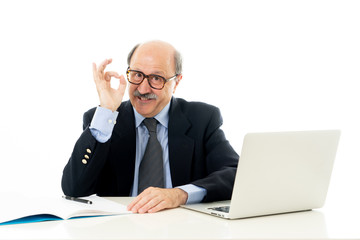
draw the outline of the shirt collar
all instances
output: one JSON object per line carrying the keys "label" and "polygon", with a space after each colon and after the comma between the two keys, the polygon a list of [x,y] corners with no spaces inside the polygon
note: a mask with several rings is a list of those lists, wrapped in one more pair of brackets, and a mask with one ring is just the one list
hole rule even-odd
{"label": "shirt collar", "polygon": [[[169,116],[169,112],[171,101],[155,116],[154,117],[160,124],[167,128],[168,128]],[[136,110],[133,106],[135,118],[135,125],[137,129],[139,126],[145,118],[146,117],[144,117],[136,111]]]}

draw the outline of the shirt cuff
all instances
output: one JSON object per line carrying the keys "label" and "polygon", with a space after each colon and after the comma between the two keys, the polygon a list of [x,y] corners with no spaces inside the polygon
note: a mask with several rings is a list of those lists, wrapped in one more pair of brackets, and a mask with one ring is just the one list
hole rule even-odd
{"label": "shirt cuff", "polygon": [[96,110],[90,125],[90,129],[91,133],[95,139],[99,142],[103,143],[107,142],[110,138],[112,134],[113,129],[116,123],[117,115],[118,117],[118,112],[116,111],[112,112],[111,110],[98,106]]}
{"label": "shirt cuff", "polygon": [[177,187],[183,190],[188,193],[188,198],[186,204],[200,203],[206,195],[207,194],[207,190],[203,188],[196,186],[192,184],[189,184],[185,185]]}

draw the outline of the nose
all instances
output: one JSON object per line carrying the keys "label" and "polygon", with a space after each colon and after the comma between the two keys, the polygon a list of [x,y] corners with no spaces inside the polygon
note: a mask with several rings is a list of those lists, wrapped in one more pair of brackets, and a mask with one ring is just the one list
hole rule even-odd
{"label": "nose", "polygon": [[140,93],[145,94],[151,92],[151,88],[149,84],[148,79],[145,77],[142,83],[140,85],[139,84],[137,88]]}

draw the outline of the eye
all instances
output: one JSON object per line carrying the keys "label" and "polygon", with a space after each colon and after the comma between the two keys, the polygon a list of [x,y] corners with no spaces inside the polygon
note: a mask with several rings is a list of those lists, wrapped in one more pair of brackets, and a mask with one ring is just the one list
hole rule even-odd
{"label": "eye", "polygon": [[143,74],[138,72],[136,72],[135,75],[136,78],[142,78],[143,76]]}
{"label": "eye", "polygon": [[136,72],[134,71],[130,73],[130,79],[133,81],[141,81],[143,78],[143,74],[140,72]]}
{"label": "eye", "polygon": [[165,81],[165,78],[161,77],[163,76],[155,75],[150,75],[151,81],[154,82],[163,83],[161,82]]}
{"label": "eye", "polygon": [[162,82],[163,81],[163,77],[156,75],[151,75],[151,81],[156,82]]}

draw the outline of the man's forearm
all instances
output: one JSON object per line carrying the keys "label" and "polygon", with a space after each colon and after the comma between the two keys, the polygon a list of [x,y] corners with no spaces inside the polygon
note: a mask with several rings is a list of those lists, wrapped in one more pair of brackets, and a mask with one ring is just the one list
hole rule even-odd
{"label": "man's forearm", "polygon": [[109,151],[110,143],[99,143],[92,135],[89,129],[85,129],[85,130],[80,137],[76,143],[71,156],[67,164],[64,169],[63,173],[62,182],[62,186],[63,192],[67,195],[76,197],[81,196],[86,196],[95,193],[96,182],[102,170]]}

